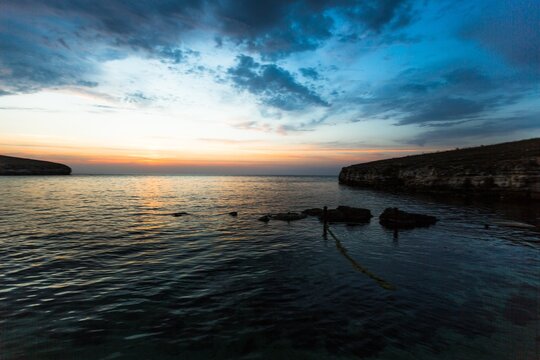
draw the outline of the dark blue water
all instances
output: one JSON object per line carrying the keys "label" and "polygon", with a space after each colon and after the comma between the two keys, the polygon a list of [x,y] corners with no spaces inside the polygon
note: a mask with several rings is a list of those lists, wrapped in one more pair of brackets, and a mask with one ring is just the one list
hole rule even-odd
{"label": "dark blue water", "polygon": [[[312,359],[539,359],[540,340],[540,237],[537,230],[504,226],[505,213],[481,207],[455,205],[340,186],[335,178],[297,177],[75,176],[0,178],[0,359]],[[256,220],[263,213],[340,205],[368,207],[377,216],[387,206],[439,216],[440,222],[433,227],[403,231],[396,235],[378,224],[377,217],[364,226],[331,225],[331,230],[340,241],[339,247],[333,237],[323,238],[321,225],[314,217],[290,223],[274,221],[266,224]],[[396,288],[390,291],[358,269],[358,265]],[[166,214],[185,210],[192,215],[176,218]],[[237,219],[226,214],[230,211],[239,211]]]}

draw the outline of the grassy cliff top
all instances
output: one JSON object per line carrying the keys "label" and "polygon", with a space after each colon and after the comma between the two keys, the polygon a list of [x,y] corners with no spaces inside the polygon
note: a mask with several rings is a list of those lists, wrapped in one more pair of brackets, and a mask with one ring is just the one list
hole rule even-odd
{"label": "grassy cliff top", "polygon": [[540,137],[531,139],[505,143],[446,151],[381,160],[358,164],[347,167],[347,169],[358,169],[395,167],[406,168],[424,167],[443,168],[449,168],[457,166],[464,167],[475,167],[484,168],[499,165],[505,163],[517,161],[522,161],[540,157]]}

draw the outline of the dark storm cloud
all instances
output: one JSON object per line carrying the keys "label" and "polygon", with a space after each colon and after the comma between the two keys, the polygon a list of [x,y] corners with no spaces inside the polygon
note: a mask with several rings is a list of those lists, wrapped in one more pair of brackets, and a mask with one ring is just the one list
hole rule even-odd
{"label": "dark storm cloud", "polygon": [[348,36],[361,33],[365,35],[369,32],[378,34],[388,27],[394,30],[408,25],[412,17],[412,10],[411,1],[405,0],[365,0],[361,1],[343,0],[299,0],[295,1],[285,0],[265,0],[259,1],[243,0],[220,1],[220,5],[215,7],[213,13],[219,18],[218,22],[222,24],[222,31],[234,41],[246,45],[249,50],[259,53],[264,59],[275,59],[295,52],[315,49],[331,37],[337,35],[335,28],[339,18],[340,25],[347,24]]}
{"label": "dark storm cloud", "polygon": [[129,45],[135,48],[152,49],[157,45],[169,44],[173,40],[178,40],[180,31],[195,28],[201,16],[203,1],[191,0],[172,1],[168,0],[159,1],[143,0],[138,1],[120,0],[113,1],[107,0],[88,1],[84,0],[50,0],[46,1],[26,0],[9,1],[3,5],[9,10],[17,11],[31,19],[37,15],[55,17],[59,23],[65,22],[78,25],[78,36],[85,37],[101,37],[119,45]]}
{"label": "dark storm cloud", "polygon": [[395,29],[403,27],[409,24],[412,20],[413,15],[411,3],[407,1],[399,0],[371,0],[369,1],[364,1],[361,6],[353,8],[347,11],[348,15],[361,21],[369,29],[379,32],[386,26],[390,25]]}
{"label": "dark storm cloud", "polygon": [[333,19],[324,14],[324,10],[332,5],[322,3],[317,6],[316,2],[304,1],[268,1],[232,0],[223,2],[215,8],[214,12],[223,33],[234,42],[247,48],[250,52],[259,53],[263,58],[272,59],[282,57],[294,52],[312,50],[316,48],[323,42],[332,36]]}
{"label": "dark storm cloud", "polygon": [[310,106],[329,106],[329,104],[313,91],[307,87],[299,83],[290,72],[274,64],[261,64],[257,62],[251,57],[244,55],[237,57],[237,65],[228,69],[228,73],[232,82],[238,89],[247,91],[254,95],[265,105],[288,111],[293,110],[300,110]]}
{"label": "dark storm cloud", "polygon": [[12,91],[31,91],[35,87],[55,86],[61,83],[74,83],[80,80],[79,76],[84,76],[85,70],[89,64],[68,55],[68,50],[57,42],[51,40],[47,33],[35,32],[24,23],[8,18],[9,13],[0,12],[0,60],[0,80]]}
{"label": "dark storm cloud", "polygon": [[[382,29],[403,26],[408,22],[410,7],[407,1],[387,0],[339,1],[321,0],[263,0],[259,1],[241,0],[208,1],[202,0],[166,0],[158,1],[98,0],[92,1],[80,0],[62,1],[13,0],[0,2],[0,63],[2,67],[1,80],[14,90],[22,92],[38,90],[39,88],[78,84],[89,81],[87,77],[97,72],[96,62],[124,56],[130,52],[139,51],[173,64],[182,63],[190,50],[180,47],[187,36],[194,36],[190,30],[212,31],[221,47],[225,42],[268,60],[283,57],[295,52],[315,49],[335,34],[336,18],[349,23],[358,32],[380,33]],[[92,50],[99,44],[109,51],[97,54]]]}

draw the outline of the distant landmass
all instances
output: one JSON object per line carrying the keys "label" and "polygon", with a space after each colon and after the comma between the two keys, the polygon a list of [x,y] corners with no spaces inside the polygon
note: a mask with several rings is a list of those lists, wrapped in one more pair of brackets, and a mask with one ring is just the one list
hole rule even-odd
{"label": "distant landmass", "polygon": [[0,155],[0,176],[3,175],[71,175],[71,168],[63,164],[45,161],[30,159],[6,156]]}
{"label": "distant landmass", "polygon": [[340,183],[354,186],[367,187],[385,190],[416,192],[446,193],[472,195],[482,195],[502,197],[511,196],[540,200],[540,138],[469,148],[376,161],[349,166],[342,169],[339,176]]}

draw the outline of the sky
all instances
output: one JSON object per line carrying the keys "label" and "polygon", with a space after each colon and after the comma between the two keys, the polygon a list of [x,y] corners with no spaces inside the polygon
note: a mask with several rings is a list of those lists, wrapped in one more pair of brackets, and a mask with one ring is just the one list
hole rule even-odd
{"label": "sky", "polygon": [[336,175],[343,166],[385,158],[530,138],[540,137],[540,4],[537,0],[477,0],[473,1],[397,0],[302,0],[140,1],[116,0],[1,0],[0,5],[0,154],[63,162],[79,173],[262,174],[313,174]]}

